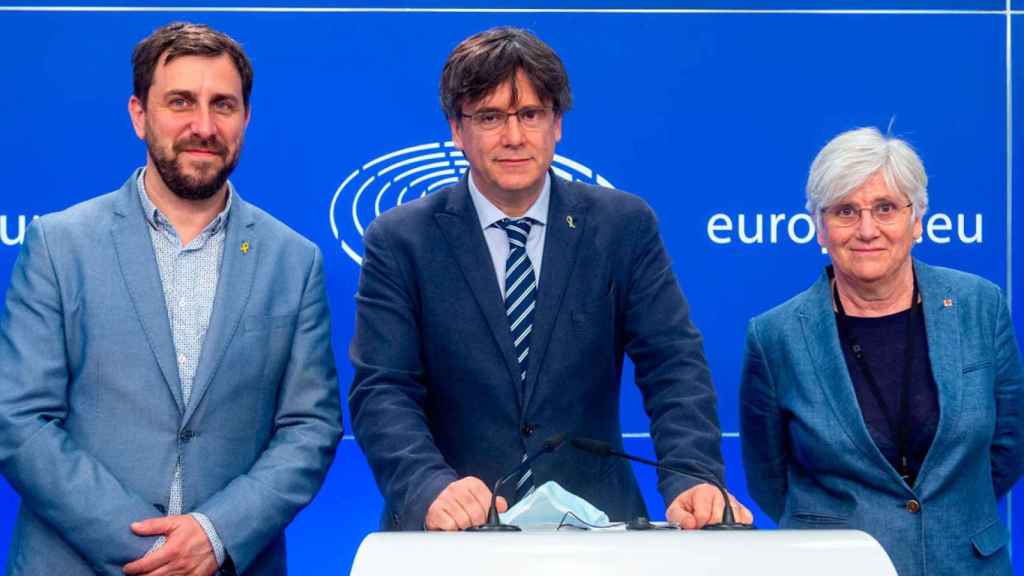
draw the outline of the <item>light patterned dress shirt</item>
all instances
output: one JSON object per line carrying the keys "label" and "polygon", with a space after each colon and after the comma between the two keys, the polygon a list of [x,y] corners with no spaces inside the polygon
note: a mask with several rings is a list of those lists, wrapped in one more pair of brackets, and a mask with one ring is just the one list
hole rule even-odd
{"label": "light patterned dress shirt", "polygon": [[[470,173],[468,185],[472,201],[476,210],[489,252],[491,256],[500,292],[504,299],[505,293],[506,262],[510,250],[508,235],[497,223],[508,216],[485,197],[476,186]],[[528,218],[533,222],[526,244],[526,251],[535,273],[535,280],[539,287],[548,213],[550,201],[551,175],[547,173],[541,192],[536,200],[522,217]]]}
{"label": "light patterned dress shirt", "polygon": [[[175,349],[183,402],[187,406],[190,401],[193,382],[204,340],[212,314],[222,258],[232,195],[229,188],[225,209],[186,246],[182,246],[175,229],[150,200],[145,191],[143,169],[138,178],[139,197],[146,217],[162,283]],[[171,516],[183,514],[182,485],[183,474],[182,462],[179,456],[171,483],[167,514]],[[194,512],[190,514],[202,527],[212,546],[219,567],[223,564],[225,557],[224,547],[212,522],[202,513]],[[153,551],[163,545],[165,540],[162,536],[154,546]]]}

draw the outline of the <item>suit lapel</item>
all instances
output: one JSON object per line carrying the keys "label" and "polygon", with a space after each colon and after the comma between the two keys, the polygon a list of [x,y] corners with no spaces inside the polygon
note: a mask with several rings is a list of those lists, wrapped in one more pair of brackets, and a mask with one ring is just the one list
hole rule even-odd
{"label": "suit lapel", "polygon": [[136,171],[125,185],[118,191],[115,206],[115,220],[111,232],[120,270],[138,319],[167,385],[180,413],[184,410],[175,350],[166,307],[166,301],[149,231],[149,225],[144,216],[136,183],[140,171]]}
{"label": "suit lapel", "polygon": [[186,425],[211,383],[237,330],[248,303],[261,252],[260,240],[255,234],[255,213],[250,206],[241,199],[232,187],[232,205],[227,226],[223,257],[208,331],[204,340],[194,380],[190,401],[183,418],[182,425]]}
{"label": "suit lapel", "polygon": [[[552,174],[550,199],[545,234],[541,275],[539,279],[536,309],[533,320],[534,326],[531,336],[530,355],[526,381],[524,406],[529,406],[543,361],[573,268],[581,239],[586,231],[585,207],[580,205],[579,199],[569,183]],[[567,223],[571,215],[573,226]]]}
{"label": "suit lapel", "polygon": [[523,407],[522,388],[520,384],[519,369],[515,354],[508,321],[489,252],[480,226],[480,222],[470,196],[467,181],[468,174],[452,189],[450,198],[443,210],[435,214],[435,218],[488,325],[505,362],[519,405]]}
{"label": "suit lapel", "polygon": [[898,482],[903,481],[878,449],[866,428],[841,347],[833,307],[831,287],[828,275],[823,273],[811,290],[810,298],[806,300],[800,311],[800,319],[804,332],[805,344],[813,362],[815,375],[825,395],[841,426],[852,441],[876,467],[883,469]]}
{"label": "suit lapel", "polygon": [[958,303],[952,288],[937,277],[929,266],[915,260],[915,266],[924,314],[930,363],[936,384],[940,416],[934,439],[919,473],[919,477],[926,478],[928,470],[938,458],[942,459],[940,444],[953,435],[960,413],[962,388],[959,384],[962,378],[962,360],[957,307]]}

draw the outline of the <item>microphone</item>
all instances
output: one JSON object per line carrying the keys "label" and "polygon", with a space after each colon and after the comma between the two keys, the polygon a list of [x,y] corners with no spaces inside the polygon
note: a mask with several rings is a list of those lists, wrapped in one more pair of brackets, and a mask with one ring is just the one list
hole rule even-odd
{"label": "microphone", "polygon": [[730,499],[726,489],[713,474],[706,473],[701,466],[693,462],[688,462],[692,470],[684,470],[615,450],[606,442],[585,438],[573,438],[570,442],[573,447],[581,451],[604,457],[612,456],[647,465],[669,472],[705,482],[713,485],[721,492],[724,502],[722,521],[717,524],[707,524],[702,528],[706,530],[745,530],[754,529],[754,525],[737,523],[730,505]]}
{"label": "microphone", "polygon": [[514,525],[501,523],[496,507],[497,494],[500,487],[509,480],[522,475],[539,457],[557,450],[565,442],[566,433],[557,433],[545,440],[539,450],[525,459],[508,474],[498,479],[493,486],[491,500],[486,523],[481,525],[470,527],[465,531],[473,532],[522,531],[519,527]]}

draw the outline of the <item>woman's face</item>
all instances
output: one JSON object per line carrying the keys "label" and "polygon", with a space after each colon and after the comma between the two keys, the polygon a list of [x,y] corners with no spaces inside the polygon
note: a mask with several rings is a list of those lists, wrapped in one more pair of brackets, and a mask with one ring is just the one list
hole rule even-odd
{"label": "woman's face", "polygon": [[[847,281],[864,285],[883,283],[896,277],[899,271],[910,263],[909,256],[912,246],[922,232],[921,217],[914,218],[912,209],[905,206],[911,202],[905,195],[889,188],[881,172],[876,172],[865,183],[832,206],[827,207],[822,219],[822,226],[818,231],[818,243],[828,250],[837,275]],[[845,214],[851,214],[850,210],[860,210],[860,220],[853,225],[842,226],[832,210],[839,206],[846,207]],[[870,209],[886,203],[898,210],[893,219],[887,222],[878,222]]]}

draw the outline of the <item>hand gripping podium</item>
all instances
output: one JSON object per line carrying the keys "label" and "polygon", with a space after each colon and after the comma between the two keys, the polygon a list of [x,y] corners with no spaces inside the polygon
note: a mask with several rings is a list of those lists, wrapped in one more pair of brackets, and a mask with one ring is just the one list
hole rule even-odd
{"label": "hand gripping podium", "polygon": [[788,576],[898,576],[891,562],[879,543],[866,533],[853,530],[773,530],[738,532],[678,531],[562,531],[527,531],[515,533],[471,533],[383,532],[370,534],[361,543],[353,564],[351,576],[382,575],[450,576],[488,574],[492,576],[513,575],[542,576],[644,574],[678,573],[688,576],[778,574]]}

